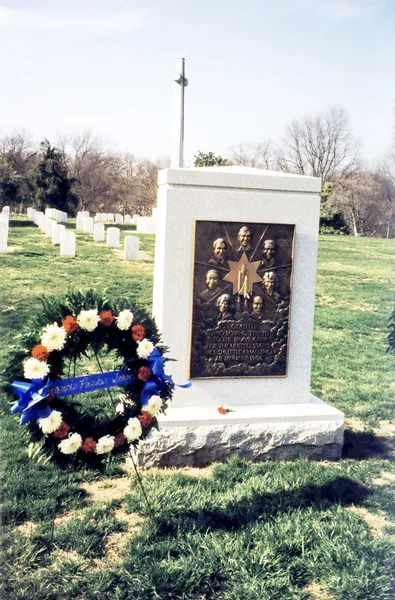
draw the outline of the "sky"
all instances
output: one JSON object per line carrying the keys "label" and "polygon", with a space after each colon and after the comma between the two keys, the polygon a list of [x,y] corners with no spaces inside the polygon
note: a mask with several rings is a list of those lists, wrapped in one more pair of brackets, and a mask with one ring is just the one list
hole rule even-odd
{"label": "sky", "polygon": [[395,124],[395,0],[198,0],[0,0],[0,134],[24,128],[38,141],[45,137],[55,144],[58,135],[75,135],[87,130],[100,137],[116,152],[130,152],[139,157],[157,158],[170,156],[173,112],[173,82],[177,57],[185,56],[188,85],[185,94],[185,163],[191,165],[198,150],[228,155],[231,146],[241,143],[257,143],[267,138],[280,142],[287,123],[304,115],[319,113],[334,105],[344,107],[349,115],[351,128],[362,143],[362,152],[367,161],[374,161],[389,149]]}

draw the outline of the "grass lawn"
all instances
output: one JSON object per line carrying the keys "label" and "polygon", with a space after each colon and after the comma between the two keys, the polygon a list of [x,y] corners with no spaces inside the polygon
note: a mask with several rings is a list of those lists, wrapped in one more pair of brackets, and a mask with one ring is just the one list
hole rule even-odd
{"label": "grass lawn", "polygon": [[[205,469],[151,470],[143,473],[144,484],[156,517],[150,519],[136,480],[128,466],[113,462],[104,476],[86,471],[60,476],[54,466],[29,459],[27,434],[9,410],[11,398],[3,392],[1,448],[3,504],[1,597],[5,600],[130,600],[209,600],[389,600],[395,598],[390,575],[394,564],[395,524],[393,425],[395,355],[386,352],[387,323],[394,304],[395,240],[386,240],[328,236],[320,238],[312,381],[312,392],[345,412],[347,425],[344,456],[338,463],[298,461],[254,464],[237,459]],[[1,333],[0,368],[4,369],[11,346],[17,345],[20,327],[39,306],[43,294],[64,294],[69,286],[107,288],[110,295],[132,295],[137,302],[149,308],[152,294],[154,235],[141,235],[143,261],[123,263],[122,252],[92,241],[91,236],[77,233],[77,259],[59,258],[59,250],[24,217],[10,220],[9,254],[0,256]],[[53,514],[55,518],[53,546],[50,541]],[[131,228],[124,225],[122,235]]]}

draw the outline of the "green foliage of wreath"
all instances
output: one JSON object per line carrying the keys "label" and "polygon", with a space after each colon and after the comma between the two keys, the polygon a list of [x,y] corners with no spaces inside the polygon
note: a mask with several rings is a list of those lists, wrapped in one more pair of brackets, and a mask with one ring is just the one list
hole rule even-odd
{"label": "green foliage of wreath", "polygon": [[[97,374],[104,371],[103,366],[112,361],[111,370],[125,370],[135,376],[135,381],[124,386],[76,396],[57,397],[50,393],[45,400],[53,412],[61,413],[62,422],[59,428],[50,433],[43,431],[42,421],[38,420],[27,423],[33,441],[41,443],[43,449],[60,467],[77,468],[82,466],[102,470],[108,460],[117,455],[129,453],[131,446],[137,446],[140,439],[147,437],[152,429],[158,427],[156,412],[164,412],[172,396],[172,385],[167,381],[162,381],[156,396],[157,409],[150,411],[141,399],[142,390],[153,375],[149,366],[149,356],[139,357],[139,344],[148,340],[164,355],[166,348],[160,344],[160,338],[155,322],[146,311],[136,306],[127,298],[113,299],[91,289],[86,292],[71,290],[63,298],[47,297],[42,299],[42,310],[34,314],[21,335],[21,345],[11,353],[6,375],[10,383],[16,380],[26,380],[24,366],[40,344],[40,336],[47,325],[57,324],[61,328],[66,318],[74,322],[75,330],[66,335],[62,349],[50,351],[43,359],[49,367],[48,376],[52,382],[81,375],[81,365],[91,358],[90,371],[94,360]],[[80,312],[93,310],[105,316],[91,332],[76,325]],[[81,435],[81,444],[76,451],[68,454],[61,451],[63,440],[69,440],[73,434]],[[127,329],[120,329],[116,316],[128,309],[133,315],[133,321]],[[141,435],[136,439],[131,439],[124,435],[125,429],[131,422],[141,426]],[[99,441],[104,438],[114,444],[111,450],[98,454]],[[108,398],[107,407],[103,412],[103,398]],[[101,399],[97,406],[92,402],[95,397]],[[86,402],[86,396],[91,396],[90,402]]]}

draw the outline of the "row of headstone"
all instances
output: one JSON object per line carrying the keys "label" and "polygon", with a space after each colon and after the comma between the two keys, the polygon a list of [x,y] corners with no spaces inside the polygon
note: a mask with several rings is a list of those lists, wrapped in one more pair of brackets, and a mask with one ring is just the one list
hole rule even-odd
{"label": "row of headstone", "polygon": [[46,208],[45,211],[45,216],[46,216],[56,221],[63,223],[67,222],[67,213],[59,210],[57,209],[50,208]]}
{"label": "row of headstone", "polygon": [[44,214],[42,211],[38,211],[32,208],[27,208],[27,216],[38,226],[40,230],[47,238],[51,239],[53,245],[60,245],[60,256],[76,257],[76,237],[74,232],[66,231],[65,225],[57,222],[59,220],[65,222],[67,221],[67,213],[65,213],[56,209],[46,209]]}
{"label": "row of headstone", "polygon": [[8,238],[9,222],[10,206],[4,206],[0,215],[0,253],[7,253],[8,249]]}
{"label": "row of headstone", "polygon": [[[106,233],[104,223],[96,223],[94,226],[94,241],[104,241],[106,236],[106,243],[107,247],[116,248],[121,246],[120,241],[120,229],[115,227],[108,227]],[[126,236],[124,242],[124,261],[134,260],[138,260],[139,256],[139,247],[140,241],[138,237],[134,236]]]}

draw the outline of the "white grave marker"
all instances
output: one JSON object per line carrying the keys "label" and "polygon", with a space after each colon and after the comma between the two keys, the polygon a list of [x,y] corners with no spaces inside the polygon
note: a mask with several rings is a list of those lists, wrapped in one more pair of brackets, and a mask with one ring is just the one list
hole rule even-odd
{"label": "white grave marker", "polygon": [[134,236],[126,236],[124,242],[124,261],[133,260],[138,260],[139,256],[139,247],[140,241],[138,237]]}
{"label": "white grave marker", "polygon": [[50,218],[47,218],[46,221],[45,234],[47,238],[52,238],[52,233],[54,225],[58,224],[56,222],[56,221]]}
{"label": "white grave marker", "polygon": [[56,245],[60,244],[61,236],[61,235],[65,230],[65,225],[59,224],[57,223],[53,226],[52,231],[52,245]]}
{"label": "white grave marker", "polygon": [[118,224],[122,224],[123,222],[123,216],[119,213],[115,215],[115,223]]}
{"label": "white grave marker", "polygon": [[103,223],[95,223],[93,233],[94,237],[94,241],[105,241],[105,227]]}
{"label": "white grave marker", "polygon": [[124,219],[124,223],[127,224],[131,224],[131,215],[125,215]]}
{"label": "white grave marker", "polygon": [[84,233],[94,234],[93,233],[94,219],[91,217],[85,217],[84,220],[83,225],[83,229]]}
{"label": "white grave marker", "polygon": [[119,247],[120,245],[120,232],[119,228],[111,227],[110,226],[107,230],[107,246],[110,247]]}
{"label": "white grave marker", "polygon": [[76,236],[75,232],[69,231],[62,231],[60,239],[60,256],[69,257],[75,257],[76,253]]}

